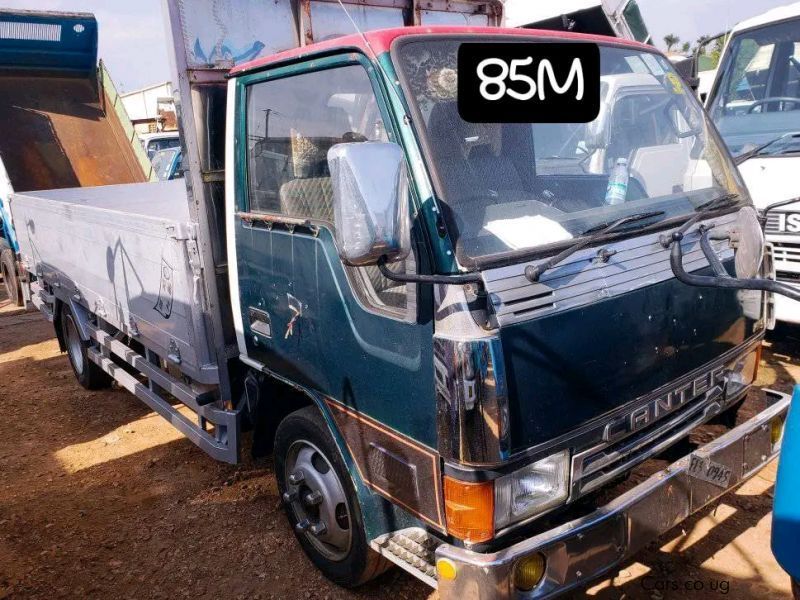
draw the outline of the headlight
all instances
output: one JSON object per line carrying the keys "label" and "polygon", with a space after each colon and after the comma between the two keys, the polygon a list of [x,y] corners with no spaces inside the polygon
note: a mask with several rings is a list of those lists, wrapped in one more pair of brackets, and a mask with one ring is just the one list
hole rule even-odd
{"label": "headlight", "polygon": [[499,530],[511,524],[537,514],[566,500],[569,488],[569,451],[565,450],[495,480],[495,529]]}

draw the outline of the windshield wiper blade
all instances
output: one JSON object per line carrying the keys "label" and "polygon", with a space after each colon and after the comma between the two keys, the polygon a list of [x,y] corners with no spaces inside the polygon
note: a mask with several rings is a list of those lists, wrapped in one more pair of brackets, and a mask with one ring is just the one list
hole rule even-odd
{"label": "windshield wiper blade", "polygon": [[738,193],[732,192],[731,193],[727,193],[696,206],[694,210],[699,213],[704,213],[715,210],[723,209],[737,203],[740,197]]}
{"label": "windshield wiper blade", "polygon": [[590,245],[606,235],[617,231],[624,225],[645,220],[654,217],[664,215],[665,211],[652,211],[630,215],[609,223],[599,224],[585,231],[577,242],[549,259],[537,265],[530,265],[525,268],[525,277],[532,282],[537,282],[542,274],[578,251]]}
{"label": "windshield wiper blade", "polygon": [[734,157],[734,164],[738,166],[739,165],[759,154],[768,147],[780,141],[785,138],[795,136],[800,136],[800,132],[788,132],[781,135],[744,153]]}

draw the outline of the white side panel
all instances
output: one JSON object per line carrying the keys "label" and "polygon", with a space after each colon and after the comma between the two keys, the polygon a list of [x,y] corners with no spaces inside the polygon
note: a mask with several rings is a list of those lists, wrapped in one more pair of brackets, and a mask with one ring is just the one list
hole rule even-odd
{"label": "white side panel", "polygon": [[222,0],[178,0],[184,49],[189,68],[200,68],[212,65],[234,65],[277,52],[299,46],[291,3],[286,1],[240,0],[233,2]]}
{"label": "white side panel", "polygon": [[504,7],[506,27],[518,27],[563,15],[595,7],[602,6],[601,0],[561,0],[557,2],[546,2],[531,0],[506,0]]}
{"label": "white side panel", "polygon": [[[172,218],[186,212],[185,186],[166,182],[46,191],[13,195],[12,207],[21,258],[26,270],[53,287],[55,295],[64,301],[75,301],[164,357],[180,357],[180,369],[202,383],[214,383],[217,368],[211,359],[202,316],[201,298],[192,265],[196,225]],[[134,206],[139,198],[138,212],[120,210],[126,201]]]}
{"label": "white side panel", "polygon": [[[751,195],[753,202],[757,208],[764,208],[768,205],[777,202],[794,198],[800,197],[800,179],[797,174],[800,170],[800,157],[792,156],[782,156],[765,158],[757,157],[752,158],[739,165],[738,169],[744,180]],[[794,211],[800,208],[800,202],[799,204],[780,208],[781,211]]]}
{"label": "white side panel", "polygon": [[[340,5],[316,0],[312,0],[310,5],[313,33],[316,41],[322,41],[357,32]],[[347,12],[361,31],[368,31],[387,28],[404,27],[404,20],[402,8],[364,6],[355,6],[347,4],[346,8]]]}

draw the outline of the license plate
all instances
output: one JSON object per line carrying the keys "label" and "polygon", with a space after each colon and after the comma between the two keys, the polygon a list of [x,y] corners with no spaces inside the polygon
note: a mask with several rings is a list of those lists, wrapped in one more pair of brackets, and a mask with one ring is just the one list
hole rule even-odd
{"label": "license plate", "polygon": [[693,454],[690,458],[690,463],[688,472],[689,476],[698,479],[708,482],[722,488],[728,488],[732,473],[732,469],[720,463]]}

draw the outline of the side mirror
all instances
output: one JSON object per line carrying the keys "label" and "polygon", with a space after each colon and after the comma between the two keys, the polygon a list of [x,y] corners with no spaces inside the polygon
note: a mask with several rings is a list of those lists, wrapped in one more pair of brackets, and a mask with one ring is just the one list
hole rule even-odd
{"label": "side mirror", "polygon": [[410,252],[410,230],[408,177],[402,148],[394,143],[376,142],[338,143],[328,150],[328,160],[333,189],[335,236],[339,255],[345,264],[353,266],[376,265],[381,257],[385,256],[388,263],[404,260]]}

